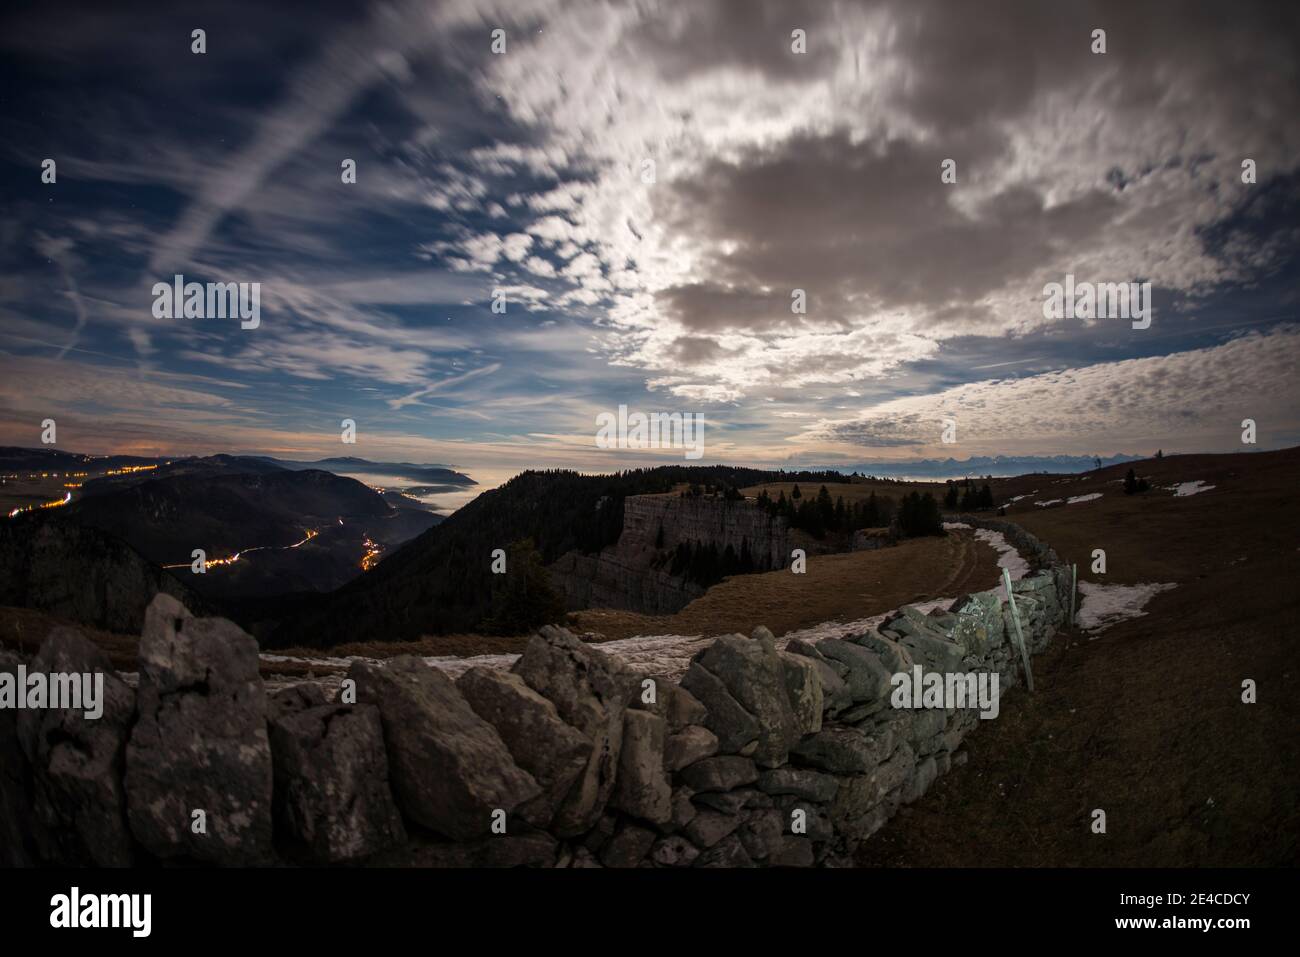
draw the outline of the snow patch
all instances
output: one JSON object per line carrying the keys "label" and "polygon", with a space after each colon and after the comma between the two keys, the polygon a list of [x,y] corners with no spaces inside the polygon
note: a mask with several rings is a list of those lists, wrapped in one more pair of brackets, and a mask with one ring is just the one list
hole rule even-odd
{"label": "snow patch", "polygon": [[1153,583],[1132,585],[1102,584],[1080,580],[1077,586],[1082,597],[1075,623],[1084,631],[1099,632],[1118,622],[1145,616],[1144,606],[1157,594],[1177,586],[1172,583]]}
{"label": "snow patch", "polygon": [[1175,497],[1186,497],[1213,489],[1217,486],[1211,485],[1207,485],[1203,480],[1196,480],[1163,487],[1173,491]]}
{"label": "snow patch", "polygon": [[1072,504],[1090,501],[1101,498],[1103,493],[1090,493],[1072,497],[1067,500],[1066,504]]}

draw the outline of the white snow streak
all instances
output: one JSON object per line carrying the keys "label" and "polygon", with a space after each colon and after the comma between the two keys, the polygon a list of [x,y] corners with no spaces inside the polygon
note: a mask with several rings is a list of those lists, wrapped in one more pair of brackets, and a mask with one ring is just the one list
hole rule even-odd
{"label": "white snow streak", "polygon": [[1081,580],[1077,584],[1082,597],[1075,624],[1085,631],[1099,632],[1118,622],[1145,616],[1144,606],[1157,594],[1176,587],[1174,583],[1156,583],[1129,585],[1093,583]]}

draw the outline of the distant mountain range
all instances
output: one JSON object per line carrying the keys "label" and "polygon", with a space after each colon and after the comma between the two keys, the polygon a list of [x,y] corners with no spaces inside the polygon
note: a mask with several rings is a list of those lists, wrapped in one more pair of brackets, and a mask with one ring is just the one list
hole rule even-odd
{"label": "distant mountain range", "polygon": [[267,462],[289,470],[317,469],[342,474],[388,475],[430,485],[471,486],[478,484],[467,475],[442,466],[417,464],[401,462],[377,462],[355,457],[334,457],[307,462],[282,459],[266,456],[247,456],[251,458]]}
{"label": "distant mountain range", "polygon": [[[1097,457],[1064,455],[1048,456],[999,456],[973,457],[963,460],[951,458],[872,462],[845,466],[837,466],[837,470],[847,474],[852,472],[881,477],[908,477],[942,479],[982,476],[1005,477],[1036,473],[1080,473],[1098,468]],[[1124,454],[1100,457],[1101,467],[1144,459],[1150,456]]]}
{"label": "distant mountain range", "polygon": [[318,470],[341,474],[360,474],[392,476],[427,485],[467,487],[478,484],[468,475],[443,466],[402,462],[378,462],[356,457],[342,456],[309,461],[282,459],[270,456],[218,454],[209,456],[155,457],[124,455],[97,456],[43,448],[0,447],[0,473],[43,471],[109,470],[153,465],[159,470],[153,477],[165,474],[209,473],[215,470],[232,473],[255,473],[280,469],[293,471]]}

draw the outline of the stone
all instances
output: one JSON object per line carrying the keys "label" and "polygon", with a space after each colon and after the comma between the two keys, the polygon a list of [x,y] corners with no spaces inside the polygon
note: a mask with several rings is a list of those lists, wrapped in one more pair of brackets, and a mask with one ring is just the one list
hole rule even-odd
{"label": "stone", "polygon": [[643,827],[629,824],[622,827],[607,844],[601,854],[601,862],[605,867],[616,868],[630,868],[638,866],[648,855],[656,839],[655,833]]}
{"label": "stone", "polygon": [[903,804],[909,804],[920,798],[927,791],[938,775],[938,767],[934,757],[928,757],[916,765],[915,772],[907,782],[903,789],[901,799]]}
{"label": "stone", "polygon": [[682,835],[674,835],[658,839],[651,848],[650,857],[655,863],[665,867],[686,867],[691,866],[701,852]]}
{"label": "stone", "polygon": [[838,715],[836,719],[840,724],[857,725],[870,721],[874,724],[877,716],[886,709],[888,703],[886,699],[882,698],[847,708]]}
{"label": "stone", "polygon": [[820,661],[827,664],[842,678],[848,673],[848,667],[838,662],[827,658],[817,650],[817,643],[797,638],[789,640],[784,651],[788,653],[809,658],[815,661]]}
{"label": "stone", "polygon": [[[266,697],[259,671],[258,642],[232,622],[218,618],[195,618],[173,597],[159,593],[148,607],[139,651],[138,718],[127,743],[125,783],[128,819],[132,834],[150,853],[161,858],[184,858],[225,865],[261,864],[271,857],[273,770],[266,724]],[[205,824],[206,833],[194,833],[199,820]]]}
{"label": "stone", "polygon": [[753,867],[754,863],[745,850],[738,837],[730,835],[712,847],[702,853],[695,863],[695,867],[716,868],[730,868]]}
{"label": "stone", "polygon": [[962,670],[963,648],[954,642],[937,636],[918,631],[903,638],[901,643],[911,651],[915,662],[923,664],[927,670],[935,670],[947,673]]}
{"label": "stone", "polygon": [[554,704],[529,687],[519,675],[485,667],[474,667],[462,674],[455,685],[477,715],[495,728],[517,765],[532,776],[542,790],[538,796],[520,806],[518,813],[522,819],[544,829],[552,821],[573,785],[586,768],[591,757],[593,743],[579,731],[562,720]]}
{"label": "stone", "polygon": [[[6,708],[0,710],[0,867],[36,867],[40,862],[36,845],[37,832],[42,829],[35,817],[32,802],[31,768],[18,741],[17,720],[18,711]],[[0,648],[0,672],[17,676],[18,666],[27,662],[17,655]]]}
{"label": "stone", "polygon": [[92,682],[102,674],[102,697],[96,704],[102,712],[98,718],[86,718],[86,708],[47,708],[16,711],[16,736],[32,772],[32,792],[37,826],[33,830],[40,855],[45,861],[67,866],[124,867],[133,863],[132,841],[127,827],[125,794],[122,783],[124,750],[135,709],[135,692],[118,678],[106,653],[71,627],[57,627],[45,638],[36,656],[27,665],[28,674],[92,675]]}
{"label": "stone", "polygon": [[561,718],[591,741],[593,750],[584,771],[573,785],[552,822],[552,829],[563,838],[587,831],[600,816],[615,786],[624,729],[623,715],[636,689],[635,678],[618,662],[581,641],[565,629],[546,626],[529,640],[524,652],[512,669],[535,691],[552,702]]}
{"label": "stone", "polygon": [[720,680],[737,703],[758,723],[758,746],[753,756],[756,763],[765,767],[775,767],[787,762],[789,746],[798,739],[799,731],[787,691],[782,660],[773,647],[736,635],[719,637],[699,654],[693,664],[699,664]]}
{"label": "stone", "polygon": [[694,796],[695,803],[702,807],[707,807],[725,814],[740,814],[744,809],[773,807],[773,798],[754,788],[741,788],[736,790],[723,792],[702,792]]}
{"label": "stone", "polygon": [[841,785],[829,813],[837,825],[837,830],[849,838],[863,840],[879,828],[893,811],[887,807],[887,813],[876,813],[891,792],[896,794],[899,788],[913,772],[914,752],[907,743],[903,741],[889,759],[870,773],[841,779]]}
{"label": "stone", "polygon": [[802,811],[806,836],[816,842],[832,841],[836,835],[827,809],[792,795],[780,795],[775,798],[776,807],[782,818],[782,829],[784,833],[791,833],[794,825],[794,812]]}
{"label": "stone", "polygon": [[751,640],[762,642],[775,642],[775,636],[766,626],[758,625],[751,632]]}
{"label": "stone", "polygon": [[946,711],[938,709],[923,709],[914,709],[911,730],[910,741],[913,747],[917,748],[923,743],[942,733],[946,723]]}
{"label": "stone", "polygon": [[674,788],[671,798],[672,815],[668,824],[663,827],[664,830],[678,831],[684,829],[697,814],[698,810],[692,800],[695,792],[691,788],[684,786]]}
{"label": "stone", "polygon": [[911,653],[904,645],[873,632],[868,632],[851,639],[856,643],[876,653],[887,670],[892,674],[903,672],[910,673],[914,663]]}
{"label": "stone", "polygon": [[794,714],[796,730],[799,736],[817,732],[821,729],[824,704],[822,688],[814,661],[806,657],[780,652],[785,688]]}
{"label": "stone", "polygon": [[676,733],[688,726],[703,724],[708,714],[707,709],[695,696],[679,685],[671,682],[662,682],[659,687],[657,700],[670,733]]}
{"label": "stone", "polygon": [[869,735],[856,729],[838,728],[827,728],[802,740],[792,753],[797,760],[814,768],[834,774],[859,774],[871,771],[890,756],[895,746],[893,731],[887,729]]}
{"label": "stone", "polygon": [[741,820],[738,815],[726,814],[709,809],[701,809],[684,830],[685,835],[697,846],[701,848],[711,847],[732,833],[740,826]]}
{"label": "stone", "polygon": [[270,739],[274,768],[274,808],[278,831],[304,850],[311,860],[324,864],[362,860],[406,839],[406,834],[389,785],[388,766],[379,711],[373,705],[322,705],[282,714],[270,723]]}
{"label": "stone", "polygon": [[705,727],[692,725],[669,737],[664,746],[664,765],[668,771],[675,772],[696,762],[714,756],[718,751],[719,745],[717,737]]}
{"label": "stone", "polygon": [[734,698],[721,680],[697,661],[692,661],[680,684],[705,705],[708,714],[703,724],[718,737],[720,751],[725,754],[735,754],[751,743],[757,743],[760,729],[757,720]]}
{"label": "stone", "polygon": [[951,632],[952,638],[967,654],[981,655],[1005,643],[1005,629],[1001,608],[1001,599],[997,591],[986,591],[967,595],[954,601],[950,607],[957,616],[957,621]]}
{"label": "stone", "polygon": [[782,767],[762,771],[756,784],[760,790],[769,794],[790,794],[816,802],[823,803],[831,801],[836,795],[839,786],[837,778],[816,771],[789,767]]}
{"label": "stone", "polygon": [[784,820],[782,814],[773,808],[754,810],[747,815],[737,834],[750,857],[755,860],[766,859],[779,844],[783,836]]}
{"label": "stone", "polygon": [[[560,855],[559,842],[551,835],[538,830],[519,833],[495,834],[469,841],[412,842],[372,859],[369,863],[376,866],[414,868],[436,868],[493,869],[526,867],[535,868],[554,868]],[[599,866],[582,847],[575,850],[573,866]]]}
{"label": "stone", "polygon": [[496,729],[477,714],[445,673],[430,667],[416,656],[401,656],[380,664],[354,661],[348,675],[356,681],[358,702],[375,704],[380,711],[392,785],[399,806],[413,820],[438,833],[459,841],[489,835],[495,811],[508,813],[541,793],[541,788],[529,773],[518,767]]}
{"label": "stone", "polygon": [[815,859],[812,841],[808,838],[792,835],[783,835],[773,849],[768,858],[768,865],[774,867],[812,867],[815,863]]}
{"label": "stone", "polygon": [[875,702],[888,697],[891,674],[882,662],[879,655],[861,646],[839,639],[825,639],[817,645],[823,655],[847,665],[849,669],[846,681],[853,702]]}
{"label": "stone", "polygon": [[665,770],[665,724],[662,718],[647,711],[627,710],[624,716],[625,723],[618,775],[610,803],[614,807],[638,818],[655,823],[667,823],[671,818],[671,786]]}
{"label": "stone", "polygon": [[754,783],[758,778],[758,770],[753,760],[744,757],[729,755],[719,755],[699,761],[682,770],[678,775],[679,779],[697,792],[708,791],[727,791]]}
{"label": "stone", "polygon": [[317,683],[300,683],[280,690],[269,696],[267,704],[268,720],[273,721],[281,717],[300,712],[311,708],[325,705],[329,703],[324,691]]}

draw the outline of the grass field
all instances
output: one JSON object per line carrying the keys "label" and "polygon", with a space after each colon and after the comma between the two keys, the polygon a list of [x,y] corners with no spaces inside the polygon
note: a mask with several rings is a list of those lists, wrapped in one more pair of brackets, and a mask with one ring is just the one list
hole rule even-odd
{"label": "grass field", "polygon": [[[1300,851],[1300,710],[1295,653],[1300,569],[1300,450],[1230,456],[1172,456],[1135,465],[1157,488],[1141,496],[1123,496],[1121,481],[1128,466],[1114,467],[1054,485],[1037,477],[995,483],[999,494],[1009,497],[1040,489],[1008,510],[1009,517],[1052,544],[1065,560],[1078,562],[1081,579],[1116,583],[1173,582],[1178,586],[1153,598],[1144,617],[1116,624],[1093,640],[1081,633],[1060,637],[1035,663],[1036,693],[1012,690],[999,716],[966,739],[970,762],[939,780],[926,796],[895,818],[865,845],[858,862],[864,865],[945,866],[1294,866]],[[1198,479],[1216,488],[1185,498],[1158,487]],[[1102,492],[1102,499],[1042,508],[1031,502]],[[1107,834],[1094,835],[1088,827],[1096,807],[1107,813]],[[1106,550],[1107,574],[1092,573],[1092,550]],[[1242,681],[1257,683],[1258,704],[1242,704]]]}

